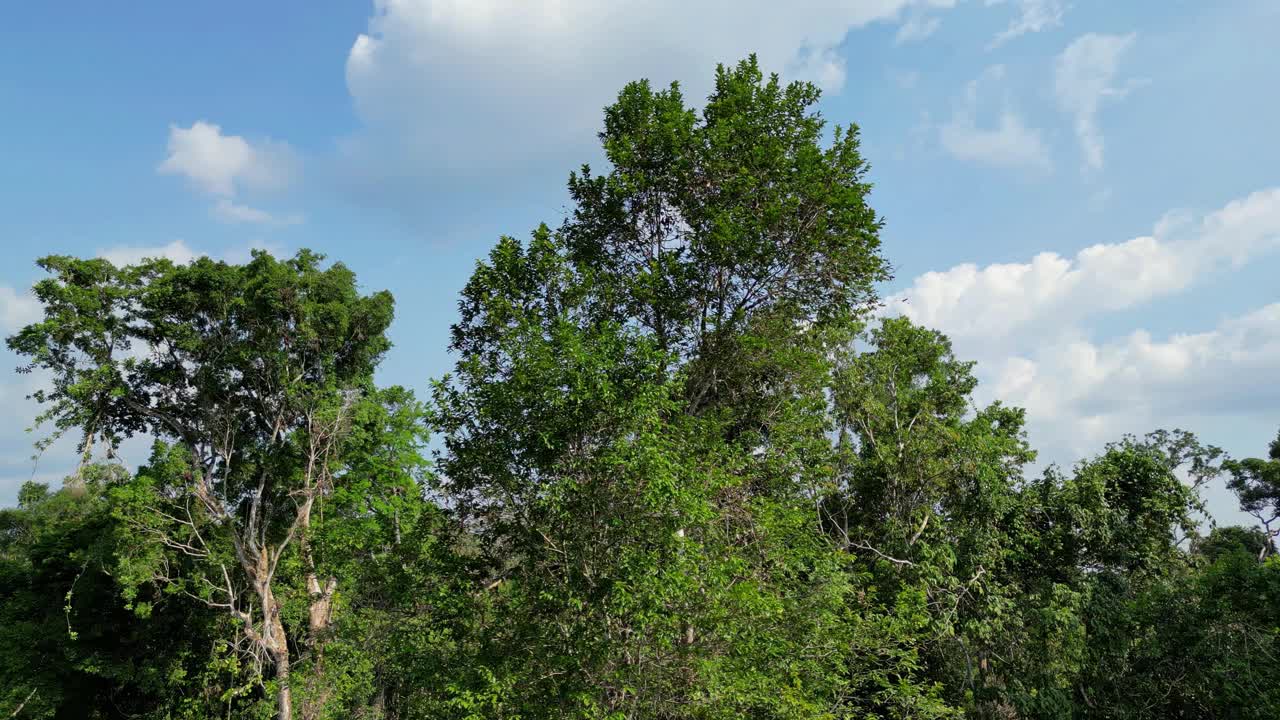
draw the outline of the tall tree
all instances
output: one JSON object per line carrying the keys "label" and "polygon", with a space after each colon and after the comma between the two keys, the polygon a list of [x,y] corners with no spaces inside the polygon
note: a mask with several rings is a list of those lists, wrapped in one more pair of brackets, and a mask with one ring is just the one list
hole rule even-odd
{"label": "tall tree", "polygon": [[957,359],[946,337],[901,318],[888,318],[870,329],[843,356],[833,389],[841,449],[839,480],[822,502],[824,525],[835,539],[863,558],[880,591],[905,607],[923,605],[927,619],[920,631],[921,645],[932,676],[946,684],[952,703],[960,705],[979,688],[997,652],[992,643],[1016,595],[1007,575],[1009,537],[1005,519],[1017,505],[1017,489],[1025,464],[1035,458],[1025,439],[1023,411],[995,403],[979,409],[971,396],[977,385],[972,363]]}
{"label": "tall tree", "polygon": [[437,386],[438,423],[447,445],[439,463],[447,486],[492,562],[492,579],[482,585],[504,621],[484,631],[494,652],[487,685],[465,697],[488,717],[830,717],[872,712],[926,717],[946,713],[929,688],[909,682],[918,661],[904,634],[917,622],[885,612],[868,588],[858,586],[854,557],[823,532],[815,506],[835,467],[829,392],[835,350],[849,341],[871,305],[873,284],[886,276],[855,130],[838,129],[826,140],[814,86],[764,77],[754,58],[717,72],[715,89],[701,114],[687,107],[677,85],[657,92],[646,82],[629,84],[607,110],[601,139],[612,168],[601,176],[586,168],[569,179],[575,212],[557,232],[541,227],[527,244],[503,238],[465,288],[451,348],[459,355],[456,373]]}
{"label": "tall tree", "polygon": [[[319,652],[331,626],[338,581],[315,555],[313,522],[326,497],[356,475],[351,432],[380,400],[371,380],[375,367],[390,345],[384,333],[392,318],[392,298],[385,292],[361,296],[352,272],[340,264],[322,267],[322,256],[304,251],[285,261],[257,251],[249,263],[239,266],[202,257],[185,266],[159,258],[119,269],[105,260],[50,256],[39,263],[51,276],[33,287],[45,317],[9,339],[9,347],[30,359],[26,370],[44,370],[52,375],[52,388],[34,394],[47,408],[42,417],[60,431],[79,430],[85,454],[98,442],[113,450],[123,438],[144,432],[158,439],[151,463],[128,489],[122,517],[134,528],[138,542],[122,570],[125,583],[160,582],[234,618],[246,654],[269,665],[281,719],[293,717],[291,666],[301,652]],[[282,577],[292,572],[302,580],[302,616],[291,616],[289,595],[281,596]]]}

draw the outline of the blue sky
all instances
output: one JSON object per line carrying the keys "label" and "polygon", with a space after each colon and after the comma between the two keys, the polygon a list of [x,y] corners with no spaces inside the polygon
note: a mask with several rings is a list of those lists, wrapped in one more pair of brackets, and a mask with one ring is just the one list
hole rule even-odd
{"label": "blue sky", "polygon": [[[593,140],[601,109],[627,80],[680,81],[692,99],[706,95],[714,66],[757,51],[767,68],[823,86],[822,112],[831,122],[860,124],[896,279],[883,288],[888,307],[951,334],[961,355],[979,361],[983,400],[999,398],[1028,407],[1032,440],[1047,460],[1068,463],[1126,432],[1182,426],[1237,455],[1260,454],[1280,423],[1280,192],[1279,93],[1280,5],[1271,0],[1073,0],[848,0],[844,2],[515,0],[416,0],[183,3],[25,3],[9,8],[0,35],[0,96],[5,99],[0,151],[0,329],[7,334],[35,316],[26,288],[38,277],[32,260],[45,253],[244,257],[252,246],[287,252],[310,246],[352,266],[368,289],[392,289],[400,308],[382,380],[422,388],[451,365],[444,349],[459,287],[499,234],[525,236],[539,221],[558,222],[565,210],[564,180],[570,168],[600,159]],[[75,463],[63,445],[31,463],[29,380],[14,375],[0,382],[9,415],[0,421],[0,505],[29,477],[55,482]],[[1215,489],[1210,502],[1219,517],[1233,519],[1231,498]]]}

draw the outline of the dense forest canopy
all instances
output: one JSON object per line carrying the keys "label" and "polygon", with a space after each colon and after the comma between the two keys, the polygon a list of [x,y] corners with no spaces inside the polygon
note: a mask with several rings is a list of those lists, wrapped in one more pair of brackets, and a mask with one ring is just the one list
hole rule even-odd
{"label": "dense forest canopy", "polygon": [[[630,83],[603,115],[604,171],[583,167],[568,178],[573,210],[561,225],[499,240],[463,289],[450,346],[457,366],[424,396],[374,382],[394,310],[390,293],[365,294],[348,268],[305,250],[288,259],[257,251],[249,262],[147,260],[128,266],[57,255],[39,260],[49,276],[33,288],[44,316],[7,340],[50,383],[35,396],[53,433],[76,433],[85,462],[58,490],[31,482],[0,516],[0,713],[17,718],[653,718],[1272,718],[1280,708],[1280,436],[1263,458],[1234,460],[1182,430],[1121,438],[1071,467],[1034,472],[1020,408],[974,404],[974,370],[939,332],[878,313],[875,288],[889,276],[856,126],[827,127],[813,86],[764,75],[753,58],[717,71],[714,92],[696,111],[676,87]],[[1257,527],[1213,527],[1202,520],[1201,490],[1226,482]],[[116,462],[114,448],[135,434],[154,439],[150,460],[134,471]]]}

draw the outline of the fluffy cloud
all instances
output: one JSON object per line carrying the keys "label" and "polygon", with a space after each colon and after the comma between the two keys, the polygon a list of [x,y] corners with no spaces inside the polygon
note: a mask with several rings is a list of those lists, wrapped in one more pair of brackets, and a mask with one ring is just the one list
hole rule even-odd
{"label": "fluffy cloud", "polygon": [[[346,64],[347,85],[364,128],[342,144],[345,174],[352,183],[371,186],[378,202],[390,202],[385,193],[409,180],[449,189],[461,180],[492,182],[496,172],[509,185],[542,167],[553,167],[558,175],[582,160],[593,139],[600,112],[625,82],[648,76],[658,86],[679,79],[692,103],[706,96],[715,62],[732,63],[755,51],[765,68],[783,70],[788,77],[814,80],[830,91],[838,91],[845,80],[844,62],[837,51],[851,30],[879,21],[901,21],[906,11],[949,8],[956,0],[814,0],[780,3],[764,0],[695,3],[667,0],[639,3],[604,3],[593,0],[377,0],[367,31],[352,44]],[[410,192],[411,202],[422,203],[422,195]]]}
{"label": "fluffy cloud", "polygon": [[183,240],[179,239],[162,246],[149,247],[139,246],[118,246],[98,252],[98,256],[107,260],[118,267],[137,263],[148,258],[155,259],[166,258],[178,264],[185,264],[205,254],[196,251],[189,247]]}
{"label": "fluffy cloud", "polygon": [[[1068,6],[1064,0],[1017,0],[1018,14],[1010,23],[1007,28],[996,35],[988,46],[988,50],[993,50],[1008,41],[1025,34],[1040,32],[1050,28],[1060,26]],[[1010,0],[987,0],[985,5],[990,6],[1007,4]]]}
{"label": "fluffy cloud", "polygon": [[1090,33],[1077,38],[1057,57],[1055,65],[1055,92],[1060,106],[1073,117],[1076,134],[1082,149],[1086,169],[1097,170],[1103,166],[1104,144],[1097,118],[1103,99],[1122,99],[1132,88],[1132,84],[1123,88],[1113,85],[1121,56],[1131,47],[1137,34],[1109,35]]}
{"label": "fluffy cloud", "polygon": [[1006,96],[995,124],[990,127],[979,127],[978,122],[978,108],[981,91],[984,86],[1003,79],[1003,66],[990,67],[977,79],[970,82],[962,99],[949,121],[938,128],[940,144],[945,151],[960,160],[1002,168],[1045,171],[1051,168],[1049,153],[1039,130],[1028,127]]}
{"label": "fluffy cloud", "polygon": [[264,141],[255,145],[238,135],[224,135],[220,126],[198,120],[189,129],[171,125],[167,149],[168,155],[158,168],[160,173],[181,175],[206,192],[227,197],[234,196],[238,190],[278,190],[288,186],[294,171],[293,155],[286,144],[270,141]]}
{"label": "fluffy cloud", "polygon": [[1223,268],[1233,266],[1280,246],[1280,188],[1271,188],[1234,201],[1197,222],[1186,213],[1171,213],[1155,225],[1151,234],[1118,243],[1093,245],[1068,258],[1052,252],[1041,253],[1025,263],[994,264],[983,267],[965,263],[945,271],[922,274],[909,288],[888,298],[887,305],[894,312],[904,314],[923,324],[944,329],[957,338],[978,338],[985,346],[1004,338],[1016,339],[1049,328],[1074,323],[1092,315],[1124,309],[1181,290]]}
{"label": "fluffy cloud", "polygon": [[1063,336],[1025,356],[1012,356],[997,368],[992,395],[1033,409],[1042,420],[1078,422],[1085,431],[1084,439],[1099,441],[1089,429],[1106,430],[1123,419],[1268,412],[1280,405],[1280,388],[1273,379],[1280,366],[1280,302],[1223,321],[1212,330],[1157,339],[1141,329],[1114,341],[1095,343],[1080,337]]}
{"label": "fluffy cloud", "polygon": [[[1216,327],[1160,338],[1140,329],[1101,341],[1092,336],[1085,321],[1176,294],[1244,262],[1280,249],[1280,187],[1252,193],[1198,219],[1186,213],[1172,213],[1161,220],[1149,235],[1122,242],[1090,246],[1070,258],[1046,251],[1024,263],[967,265],[922,275],[908,288],[887,298],[886,310],[948,333],[961,356],[979,361],[982,401],[998,399],[1028,408],[1032,442],[1045,448],[1049,460],[1063,461],[1082,456],[1124,433],[1182,424],[1202,428],[1221,418],[1263,418],[1280,406],[1280,387],[1273,381],[1280,369],[1280,302],[1220,322]],[[1219,499],[1219,509],[1231,509],[1230,499]]]}
{"label": "fluffy cloud", "polygon": [[[1108,341],[1095,341],[1070,327],[1040,344],[1023,343],[1022,354],[980,362],[980,402],[996,399],[1028,409],[1028,429],[1032,443],[1042,451],[1040,462],[1066,464],[1098,452],[1104,444],[1127,434],[1140,435],[1156,428],[1184,428],[1196,431],[1208,442],[1227,444],[1232,453],[1255,454],[1275,429],[1275,408],[1280,406],[1280,388],[1274,381],[1280,370],[1280,302],[1221,321],[1211,329],[1159,338],[1141,329]],[[1212,484],[1205,493],[1210,515],[1220,523],[1252,523],[1238,509],[1237,499],[1223,484]],[[1240,434],[1258,436],[1255,445],[1239,445]]]}
{"label": "fluffy cloud", "polygon": [[285,143],[269,140],[252,143],[241,136],[224,134],[220,126],[200,120],[188,128],[170,126],[167,156],[157,169],[162,174],[180,175],[201,191],[217,196],[218,200],[213,210],[214,217],[225,222],[286,225],[298,223],[300,216],[295,215],[279,218],[269,212],[234,202],[233,198],[245,192],[279,191],[289,186],[296,176],[298,163],[296,153]]}
{"label": "fluffy cloud", "polygon": [[39,318],[41,310],[39,303],[27,292],[19,293],[14,288],[6,286],[0,286],[0,333],[7,335],[12,333]]}

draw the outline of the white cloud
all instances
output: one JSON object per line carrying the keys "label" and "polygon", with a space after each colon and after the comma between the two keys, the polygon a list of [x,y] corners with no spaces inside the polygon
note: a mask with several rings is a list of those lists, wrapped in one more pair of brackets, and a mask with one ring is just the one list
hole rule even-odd
{"label": "white cloud", "polygon": [[935,34],[941,24],[941,19],[936,16],[915,15],[902,24],[895,36],[895,44],[901,44],[925,39]]}
{"label": "white cloud", "polygon": [[396,202],[387,193],[398,192],[419,205],[424,194],[403,186],[452,188],[461,180],[514,183],[545,168],[558,175],[587,159],[602,110],[626,82],[647,77],[660,87],[679,79],[690,103],[700,103],[709,89],[715,63],[733,63],[756,51],[765,70],[778,70],[788,77],[814,80],[830,91],[839,91],[845,80],[844,62],[837,51],[850,31],[878,21],[899,22],[909,10],[950,8],[957,0],[814,0],[780,3],[769,0],[703,3],[663,0],[640,3],[605,3],[589,0],[378,0],[366,32],[357,37],[347,57],[346,80],[363,128],[341,144],[344,177],[379,203]]}
{"label": "white cloud", "polygon": [[168,259],[178,264],[185,264],[206,254],[192,250],[183,240],[179,239],[162,246],[153,247],[137,246],[119,246],[99,251],[98,256],[107,260],[118,267],[135,264],[145,259]]}
{"label": "white cloud", "polygon": [[1113,83],[1120,58],[1132,45],[1137,33],[1122,35],[1106,35],[1091,33],[1077,38],[1056,58],[1055,91],[1060,106],[1073,117],[1076,134],[1082,149],[1086,169],[1097,170],[1103,166],[1104,144],[1097,117],[1103,98],[1122,99],[1132,88],[1132,84],[1124,88],[1115,87]]}
{"label": "white cloud", "polygon": [[980,91],[983,85],[1003,78],[1003,66],[993,66],[968,85],[964,96],[950,120],[939,127],[939,140],[944,150],[958,159],[1000,168],[1018,168],[1045,171],[1052,167],[1049,152],[1038,129],[1028,127],[1006,96],[994,126],[980,127],[977,122]]}
{"label": "white cloud", "polygon": [[1170,213],[1154,226],[1152,234],[1117,243],[1092,245],[1067,258],[1053,252],[1042,252],[1026,263],[992,264],[982,268],[969,263],[919,276],[909,288],[886,299],[890,311],[903,314],[927,326],[940,328],[956,338],[978,340],[982,347],[1025,338],[1030,333],[1047,332],[1093,315],[1125,309],[1184,289],[1214,273],[1280,247],[1280,188],[1272,188],[1238,199],[1196,223],[1185,213]]}
{"label": "white cloud", "polygon": [[249,262],[253,250],[264,250],[277,257],[283,257],[289,253],[288,249],[278,244],[255,241],[246,245],[228,249],[220,254],[215,255],[191,248],[182,240],[175,240],[165,245],[149,247],[143,246],[118,246],[98,251],[97,256],[108,260],[117,266],[135,264],[146,258],[166,258],[178,264],[186,264],[200,257],[211,256],[218,260],[236,264],[243,264]]}
{"label": "white cloud", "polygon": [[41,307],[38,301],[28,292],[19,293],[14,288],[7,286],[0,286],[0,332],[6,336],[37,320],[41,317]]}
{"label": "white cloud", "polygon": [[[1210,330],[1158,338],[1142,329],[1112,341],[1096,342],[1076,332],[1065,332],[1040,343],[1024,345],[1022,354],[980,362],[980,374],[986,387],[979,392],[983,400],[997,399],[1027,409],[1033,443],[1043,445],[1050,460],[1063,462],[1097,451],[1101,445],[1126,433],[1139,434],[1158,427],[1204,428],[1223,418],[1253,418],[1257,422],[1274,423],[1274,409],[1280,406],[1280,387],[1273,381],[1280,369],[1280,302],[1223,321]],[[1217,512],[1232,509],[1228,497]]]}
{"label": "white cloud", "polygon": [[1175,334],[1162,341],[1139,329],[1116,341],[1097,343],[1069,335],[1032,353],[1034,358],[1013,357],[1001,369],[996,390],[1016,404],[1027,401],[1052,417],[1073,408],[1086,417],[1133,414],[1152,416],[1271,410],[1280,405],[1280,388],[1271,379],[1280,367],[1280,303],[1273,303],[1239,317],[1226,319],[1212,330],[1189,334]]}
{"label": "white cloud", "polygon": [[[1171,213],[1157,223],[1151,235],[1085,248],[1070,259],[1047,251],[1022,264],[964,265],[918,276],[910,287],[886,299],[886,314],[902,314],[951,336],[959,356],[978,361],[981,401],[998,399],[1027,408],[1033,444],[1043,447],[1049,460],[1068,461],[1094,451],[1120,434],[1173,426],[1204,427],[1215,418],[1261,418],[1270,423],[1280,402],[1280,387],[1273,381],[1280,371],[1280,302],[1222,321],[1215,327],[1161,338],[1139,329],[1110,339],[1095,340],[1088,321],[1172,295],[1271,252],[1280,251],[1280,187],[1252,193],[1198,219],[1185,212]],[[1219,508],[1230,510],[1229,498]]]}
{"label": "white cloud", "polygon": [[226,222],[235,223],[256,223],[269,224],[275,219],[269,212],[248,206],[238,204],[225,198],[220,198],[212,211],[216,217]]}
{"label": "white cloud", "polygon": [[296,225],[303,223],[303,215],[295,213],[279,216],[267,211],[245,205],[238,204],[227,198],[219,198],[212,211],[214,217],[224,222],[235,224],[247,223],[279,226]]}
{"label": "white cloud", "polygon": [[159,173],[182,175],[204,192],[230,198],[240,190],[280,190],[291,182],[295,169],[294,154],[285,143],[267,140],[254,144],[239,135],[224,135],[220,126],[199,120],[188,128],[170,126],[167,156],[158,168]]}
{"label": "white cloud", "polygon": [[263,140],[252,143],[241,136],[224,134],[220,126],[199,120],[188,128],[170,126],[167,158],[156,168],[161,174],[182,175],[197,188],[218,198],[211,212],[216,219],[229,223],[251,223],[277,226],[299,224],[303,217],[297,213],[281,216],[234,201],[236,197],[247,192],[280,191],[292,184],[298,172],[298,156],[286,143],[270,140]]}
{"label": "white cloud", "polygon": [[[1040,32],[1047,29],[1060,26],[1068,6],[1064,0],[1017,0],[1018,14],[1009,24],[1007,28],[996,35],[986,49],[993,50],[1006,42],[1026,34]],[[987,0],[986,5],[990,6],[1007,4],[1009,0]]]}

